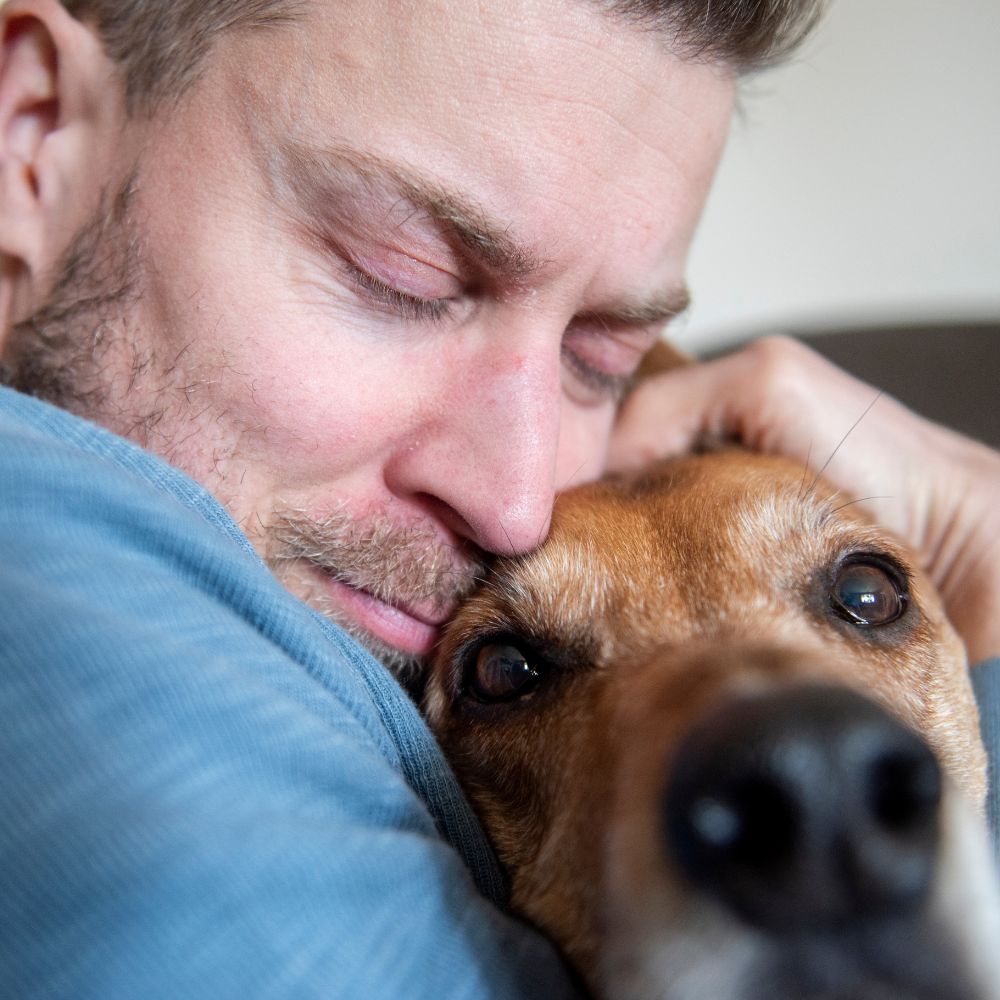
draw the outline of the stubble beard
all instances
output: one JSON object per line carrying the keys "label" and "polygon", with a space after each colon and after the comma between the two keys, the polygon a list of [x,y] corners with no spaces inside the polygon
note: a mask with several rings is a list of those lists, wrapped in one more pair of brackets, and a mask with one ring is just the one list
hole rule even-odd
{"label": "stubble beard", "polygon": [[[130,212],[136,188],[135,172],[116,192],[104,191],[94,217],[74,236],[56,268],[56,279],[45,304],[27,319],[13,326],[5,346],[0,376],[2,383],[83,417],[110,424],[113,408],[111,385],[114,356],[130,349],[125,316],[141,294],[141,250]],[[141,354],[132,343],[133,379],[144,365],[137,360]]]}
{"label": "stubble beard", "polygon": [[[142,230],[132,214],[137,188],[137,171],[116,191],[106,191],[92,220],[79,230],[61,259],[53,289],[44,305],[26,320],[13,326],[0,363],[0,382],[100,424],[171,461],[174,441],[156,430],[169,406],[175,427],[198,426],[193,405],[164,388],[155,393],[148,385],[184,384],[183,374],[160,362],[148,332],[136,328],[132,311],[142,297],[144,265]],[[471,591],[482,574],[482,554],[446,545],[429,527],[397,525],[385,512],[374,511],[359,519],[342,510],[318,521],[289,506],[280,506],[253,519],[266,526],[252,542],[285,588],[353,635],[405,682],[418,681],[425,663],[384,643],[351,621],[328,597],[322,584],[323,574],[391,604],[445,608]],[[176,406],[187,406],[190,412],[177,414]]]}
{"label": "stubble beard", "polygon": [[279,580],[306,603],[344,628],[391,670],[408,687],[416,689],[426,669],[426,659],[393,648],[353,622],[331,599],[323,582],[326,576],[393,606],[425,608],[433,612],[444,611],[473,591],[485,573],[484,555],[471,546],[447,545],[431,528],[419,525],[402,527],[383,512],[374,512],[359,520],[341,508],[319,521],[302,511],[286,506],[275,509],[267,531],[265,559]]}

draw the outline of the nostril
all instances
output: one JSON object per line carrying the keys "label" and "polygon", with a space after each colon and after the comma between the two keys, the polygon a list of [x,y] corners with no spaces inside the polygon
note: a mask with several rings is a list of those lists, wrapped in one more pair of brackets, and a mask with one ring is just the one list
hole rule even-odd
{"label": "nostril", "polygon": [[909,752],[899,751],[887,754],[872,765],[869,781],[870,797],[869,808],[876,823],[888,833],[899,837],[920,836],[934,822],[941,800],[941,781],[940,770],[934,757],[929,751],[921,752],[922,748],[916,747]]}
{"label": "nostril", "polygon": [[704,854],[703,863],[738,865],[759,869],[776,869],[793,855],[799,834],[799,819],[794,801],[775,784],[759,777],[752,776],[725,789],[720,789],[692,801],[683,820],[689,828],[685,838],[689,840],[689,852],[697,851]]}
{"label": "nostril", "polygon": [[873,761],[868,771],[867,798],[859,797],[855,810],[856,820],[843,831],[844,853],[842,875],[851,892],[855,912],[860,915],[898,913],[916,908],[926,894],[931,878],[937,839],[942,790],[940,769],[935,757],[923,743],[907,731],[901,729],[890,734],[893,744]]}
{"label": "nostril", "polygon": [[804,687],[729,701],[700,722],[678,749],[664,798],[664,830],[670,859],[694,887],[715,897],[748,922],[771,929],[833,926],[859,919],[874,919],[915,908],[927,893],[936,847],[941,778],[936,758],[920,739],[865,698],[847,690],[816,686]]}

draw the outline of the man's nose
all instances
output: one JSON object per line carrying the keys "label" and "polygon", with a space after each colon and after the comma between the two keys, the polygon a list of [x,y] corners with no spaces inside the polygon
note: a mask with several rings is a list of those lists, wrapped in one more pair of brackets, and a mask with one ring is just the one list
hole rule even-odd
{"label": "man's nose", "polygon": [[538,546],[548,532],[553,505],[560,432],[561,365],[557,350],[532,356],[525,354],[484,359],[466,371],[459,387],[452,382],[452,391],[431,420],[424,422],[412,441],[398,451],[387,471],[388,487],[395,493],[417,501],[451,531],[490,553],[513,556]]}

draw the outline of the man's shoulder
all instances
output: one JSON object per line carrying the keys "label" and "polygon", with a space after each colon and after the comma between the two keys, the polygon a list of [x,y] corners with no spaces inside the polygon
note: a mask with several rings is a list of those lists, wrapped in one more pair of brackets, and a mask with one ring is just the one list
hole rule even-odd
{"label": "man's shoulder", "polygon": [[[80,982],[106,984],[101,995],[234,995],[235,985],[259,983],[275,975],[306,990],[340,980],[347,995],[364,993],[366,982],[383,995],[515,995],[510,981],[521,973],[562,982],[545,944],[508,921],[477,892],[502,900],[504,885],[481,830],[414,704],[367,653],[287,593],[259,561],[203,515],[215,502],[185,492],[185,477],[111,434],[40,404],[0,392],[0,742],[1,852],[19,858],[0,902],[0,993],[23,995],[27,983],[44,996],[61,970],[51,959],[53,938],[73,958]],[[169,966],[172,979],[147,958],[183,937],[187,963]],[[363,956],[385,953],[392,959],[375,967]]]}
{"label": "man's shoulder", "polygon": [[187,475],[132,442],[96,424],[44,402],[0,386],[0,509],[8,509],[24,501],[39,502],[51,518],[58,518],[61,510],[84,507],[94,514],[108,503],[132,501],[140,508],[136,523],[164,523],[164,517],[193,518],[206,524],[254,558],[249,542],[215,498]]}
{"label": "man's shoulder", "polygon": [[[124,649],[133,663],[149,659],[149,670],[171,644],[183,648],[184,663],[172,669],[178,681],[200,661],[231,662],[245,672],[256,665],[308,690],[318,675],[327,678],[329,688],[356,709],[366,698],[366,686],[356,679],[362,668],[375,668],[348,638],[328,628],[278,583],[219,502],[185,474],[128,441],[59,409],[6,390],[0,390],[0,541],[5,559],[0,591],[11,592],[5,611],[0,608],[0,627],[22,636],[7,647],[7,659],[28,632],[53,644],[48,657],[89,655],[110,671]],[[94,634],[94,622],[114,623],[115,634]],[[11,613],[16,603],[24,605],[20,617]]]}
{"label": "man's shoulder", "polygon": [[111,457],[117,452],[124,454],[131,452],[142,453],[142,449],[92,422],[44,401],[0,385],[0,436],[7,442],[32,442],[53,447],[63,446],[73,449]]}
{"label": "man's shoulder", "polygon": [[[148,750],[129,755],[135,761],[156,753],[157,739],[169,730],[171,743],[195,727],[215,728],[227,738],[216,750],[244,741],[264,752],[292,753],[294,747],[318,738],[331,767],[346,775],[337,746],[360,776],[351,793],[339,798],[364,810],[377,787],[422,799],[430,814],[418,808],[409,819],[429,835],[437,828],[463,853],[489,895],[503,895],[492,859],[443,758],[413,704],[379,663],[342,631],[320,618],[279,584],[217,501],[181,472],[101,428],[34,400],[0,389],[0,546],[5,567],[0,577],[0,673],[46,708],[46,722],[71,719],[97,748],[109,745],[102,727],[105,714],[121,715]],[[269,725],[280,705],[291,714],[275,732]],[[181,705],[198,716],[183,723],[171,713]],[[87,679],[73,698],[69,680]]]}

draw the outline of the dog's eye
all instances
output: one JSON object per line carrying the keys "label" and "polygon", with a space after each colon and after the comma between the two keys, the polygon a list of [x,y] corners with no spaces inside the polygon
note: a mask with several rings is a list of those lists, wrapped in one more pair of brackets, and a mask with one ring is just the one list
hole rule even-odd
{"label": "dog's eye", "polygon": [[877,562],[857,561],[847,563],[840,568],[831,591],[831,601],[834,611],[844,619],[858,626],[883,626],[895,621],[904,613],[908,602],[908,594],[898,576]]}
{"label": "dog's eye", "polygon": [[528,694],[537,684],[542,676],[519,649],[512,645],[492,642],[479,649],[467,678],[467,691],[482,702],[495,702],[508,701]]}

